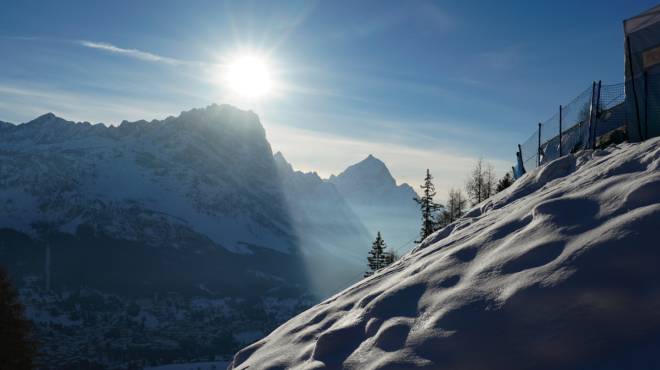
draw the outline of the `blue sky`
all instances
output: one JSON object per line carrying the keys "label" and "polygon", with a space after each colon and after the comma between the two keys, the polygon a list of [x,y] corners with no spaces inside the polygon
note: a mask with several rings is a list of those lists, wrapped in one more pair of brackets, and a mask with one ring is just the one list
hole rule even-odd
{"label": "blue sky", "polygon": [[[3,1],[0,6],[0,120],[21,124],[50,111],[68,120],[119,125],[122,120],[159,119],[213,103],[224,103],[255,111],[261,118],[274,151],[281,151],[296,170],[316,171],[324,178],[337,173],[372,154],[386,163],[399,183],[407,182],[417,189],[428,167],[435,178],[440,200],[450,187],[459,187],[479,154],[494,165],[499,177],[514,164],[516,145],[529,138],[538,124],[553,115],[560,104],[566,104],[595,81],[612,84],[623,81],[623,46],[622,21],[658,4],[651,1],[379,1],[56,1]],[[256,98],[246,98],[228,88],[225,78],[227,66],[244,55],[262,59],[274,83],[269,92]]]}

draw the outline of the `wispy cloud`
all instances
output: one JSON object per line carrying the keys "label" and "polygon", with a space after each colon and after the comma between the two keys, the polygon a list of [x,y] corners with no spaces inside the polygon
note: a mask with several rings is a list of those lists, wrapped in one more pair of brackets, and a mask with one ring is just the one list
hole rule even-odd
{"label": "wispy cloud", "polygon": [[150,61],[160,62],[169,64],[173,65],[192,64],[203,64],[198,62],[189,62],[161,56],[146,52],[143,52],[136,49],[123,49],[107,43],[99,42],[83,41],[79,41],[80,44],[87,47],[100,49],[116,53],[122,54],[139,59]]}

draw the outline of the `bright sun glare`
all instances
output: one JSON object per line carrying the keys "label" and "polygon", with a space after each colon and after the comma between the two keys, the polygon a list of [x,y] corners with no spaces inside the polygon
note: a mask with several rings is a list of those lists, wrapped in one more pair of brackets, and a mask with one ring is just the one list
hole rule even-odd
{"label": "bright sun glare", "polygon": [[267,92],[271,85],[271,82],[265,67],[261,60],[251,57],[245,57],[238,60],[230,66],[227,78],[229,82],[230,87],[240,94],[250,96],[257,96]]}

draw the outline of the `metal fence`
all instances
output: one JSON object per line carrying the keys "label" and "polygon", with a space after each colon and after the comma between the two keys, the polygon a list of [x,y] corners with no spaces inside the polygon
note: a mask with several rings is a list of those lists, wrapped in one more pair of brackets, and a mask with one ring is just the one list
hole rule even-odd
{"label": "metal fence", "polygon": [[524,143],[518,146],[517,163],[513,168],[515,179],[520,178],[524,173],[563,156],[587,149],[603,149],[608,146],[626,141],[639,142],[652,137],[660,136],[660,75],[645,75],[636,80],[614,85],[593,84],[566,106],[560,106],[558,112],[544,123],[539,123],[538,130]]}

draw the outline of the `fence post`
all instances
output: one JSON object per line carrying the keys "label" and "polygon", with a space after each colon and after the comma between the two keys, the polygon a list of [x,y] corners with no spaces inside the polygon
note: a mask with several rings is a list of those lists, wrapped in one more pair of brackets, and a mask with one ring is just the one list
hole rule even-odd
{"label": "fence post", "polygon": [[540,167],[541,157],[541,131],[542,125],[540,122],[538,125],[539,127],[538,132],[538,141],[537,160],[537,167]]}
{"label": "fence post", "polygon": [[596,95],[595,116],[594,122],[593,139],[592,137],[593,144],[592,149],[596,149],[595,145],[597,133],[596,131],[597,129],[598,117],[599,119],[598,113],[598,109],[600,101],[601,85],[601,80],[599,80],[597,93]]}
{"label": "fence post", "polygon": [[641,130],[641,127],[639,115],[639,106],[637,97],[637,93],[635,87],[635,81],[632,60],[631,55],[630,40],[627,36],[626,41],[628,55],[629,65],[630,71],[631,81],[633,93],[635,105],[638,130],[638,132],[640,137],[640,141],[644,141]]}
{"label": "fence post", "polygon": [[562,107],[560,104],[559,111],[559,157],[562,157]]}
{"label": "fence post", "polygon": [[645,137],[648,138],[648,132],[647,111],[648,113],[647,106],[648,101],[647,82],[647,73],[645,70],[644,75],[644,113],[645,133]]}
{"label": "fence post", "polygon": [[590,110],[589,123],[587,131],[587,139],[583,149],[585,149],[583,150],[589,149],[589,145],[591,144],[592,138],[591,139],[592,134],[591,134],[593,115],[594,106],[595,88],[595,80],[592,85],[592,90],[590,106]]}

